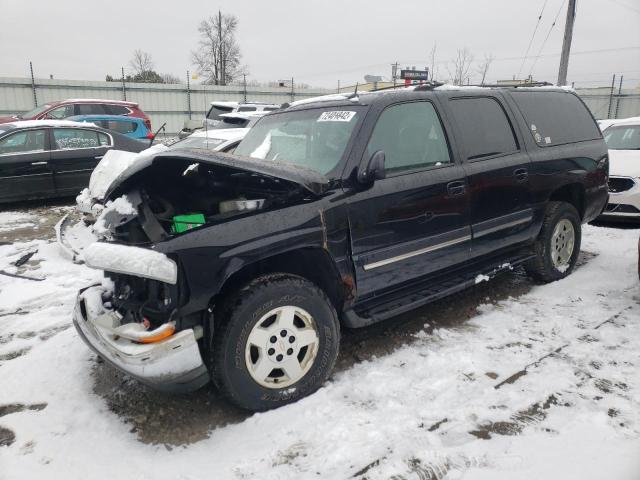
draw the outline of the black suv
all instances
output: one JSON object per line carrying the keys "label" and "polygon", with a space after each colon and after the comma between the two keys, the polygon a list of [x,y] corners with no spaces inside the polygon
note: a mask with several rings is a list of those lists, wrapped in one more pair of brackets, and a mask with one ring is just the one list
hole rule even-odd
{"label": "black suv", "polygon": [[597,217],[607,203],[608,155],[602,136],[590,112],[574,93],[558,88],[484,88],[423,86],[343,96],[335,95],[297,102],[261,119],[231,155],[194,149],[168,151],[135,163],[112,183],[105,198],[132,204],[103,214],[111,240],[92,244],[83,255],[88,266],[105,270],[105,282],[81,290],[73,318],[80,335],[102,358],[144,382],[166,390],[190,390],[212,381],[233,401],[246,409],[265,410],[292,402],[317,390],[330,375],[338,353],[341,326],[352,328],[370,325],[450,294],[520,264],[536,279],[548,283],[570,275],[580,250],[581,225]]}

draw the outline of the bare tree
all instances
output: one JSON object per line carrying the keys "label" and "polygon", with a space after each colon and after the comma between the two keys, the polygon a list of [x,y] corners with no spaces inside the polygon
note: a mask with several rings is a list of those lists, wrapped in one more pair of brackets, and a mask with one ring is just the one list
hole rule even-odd
{"label": "bare tree", "polygon": [[484,54],[484,60],[478,65],[477,70],[481,78],[481,85],[484,85],[487,73],[494,59],[493,54],[488,54],[490,55]]}
{"label": "bare tree", "polygon": [[147,71],[148,72],[153,71],[154,63],[150,54],[140,49],[136,49],[133,53],[133,56],[129,63],[129,64],[135,75],[143,77]]}
{"label": "bare tree", "polygon": [[166,73],[162,74],[159,75],[162,79],[162,83],[169,84],[178,84],[183,83],[183,80],[177,76],[170,73]]}
{"label": "bare tree", "polygon": [[436,51],[437,45],[434,41],[434,44],[431,50],[430,55],[430,77],[431,81],[434,81],[437,75],[436,66]]}
{"label": "bare tree", "polygon": [[197,50],[192,52],[192,62],[197,67],[198,73],[204,77],[206,84],[226,85],[234,80],[240,73],[240,49],[235,38],[235,34],[238,24],[238,20],[236,16],[228,14],[223,14],[219,11],[217,16],[212,16],[202,21],[198,28],[201,37]]}
{"label": "bare tree", "polygon": [[467,47],[457,50],[456,57],[452,60],[453,64],[453,71],[449,70],[449,66],[447,66],[451,80],[454,85],[462,85],[469,82],[470,76],[470,68],[473,61],[473,56]]}

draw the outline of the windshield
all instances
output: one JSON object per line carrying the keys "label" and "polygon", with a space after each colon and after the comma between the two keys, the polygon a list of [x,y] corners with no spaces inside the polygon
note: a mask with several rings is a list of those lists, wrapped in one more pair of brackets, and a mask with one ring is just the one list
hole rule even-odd
{"label": "windshield", "polygon": [[224,139],[210,138],[203,136],[190,136],[171,144],[169,148],[199,148],[212,150],[224,142]]}
{"label": "windshield", "polygon": [[359,119],[362,107],[354,106],[286,112],[266,116],[253,127],[235,150],[235,154],[307,167],[325,175],[335,168],[342,157],[353,130]]}
{"label": "windshield", "polygon": [[36,116],[43,112],[51,107],[51,105],[47,104],[39,107],[37,107],[25,113],[17,115],[18,118],[26,118],[28,119]]}
{"label": "windshield", "polygon": [[626,126],[619,125],[617,126],[612,126],[606,129],[604,133],[606,143],[609,149],[618,150],[640,150],[640,125]]}

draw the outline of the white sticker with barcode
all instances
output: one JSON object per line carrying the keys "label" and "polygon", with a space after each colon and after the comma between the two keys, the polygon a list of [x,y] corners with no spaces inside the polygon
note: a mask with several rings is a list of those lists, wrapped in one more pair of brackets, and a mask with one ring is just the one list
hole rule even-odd
{"label": "white sticker with barcode", "polygon": [[357,113],[354,111],[326,111],[321,114],[317,121],[320,122],[326,122],[330,121],[337,122],[350,122]]}

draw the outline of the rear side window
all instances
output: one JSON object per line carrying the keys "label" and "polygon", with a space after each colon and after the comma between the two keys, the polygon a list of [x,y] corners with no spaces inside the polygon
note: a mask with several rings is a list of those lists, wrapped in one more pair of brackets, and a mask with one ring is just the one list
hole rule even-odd
{"label": "rear side window", "polygon": [[207,114],[207,118],[211,120],[219,120],[219,114],[229,113],[234,110],[233,109],[232,107],[216,106],[212,105],[210,109]]}
{"label": "rear side window", "polygon": [[126,121],[118,121],[110,120],[105,122],[107,126],[103,128],[115,131],[119,133],[125,134],[135,132],[138,126],[136,122]]}
{"label": "rear side window", "polygon": [[450,159],[447,142],[437,114],[432,104],[428,102],[414,102],[391,106],[383,111],[377,122],[367,147],[367,159],[377,151],[381,150],[385,152],[385,171],[392,174],[450,163]]}
{"label": "rear side window", "polygon": [[242,112],[255,111],[257,110],[257,108],[253,106],[249,107],[250,106],[242,106],[237,109],[238,112]]}
{"label": "rear side window", "polygon": [[78,104],[76,105],[79,115],[89,115],[93,114],[100,115],[109,113],[105,109],[103,105],[99,104]]}
{"label": "rear side window", "polygon": [[525,91],[519,91],[515,90],[512,94],[513,98],[524,117],[530,131],[539,146],[550,146],[583,141],[597,139],[601,137],[600,131],[587,108],[575,95],[567,92],[555,92],[543,91],[539,92]]}
{"label": "rear side window", "polygon": [[93,130],[67,128],[65,129],[53,129],[55,149],[60,150],[87,148],[95,148],[99,146],[99,142],[98,133]]}
{"label": "rear side window", "polygon": [[113,115],[127,115],[131,112],[130,111],[127,107],[120,105],[104,105],[105,109],[109,111],[106,113],[109,113]]}
{"label": "rear side window", "polygon": [[461,131],[462,142],[466,146],[467,160],[472,160],[515,152],[518,148],[512,127],[501,105],[493,98],[483,97],[475,98],[460,98],[451,100],[450,104],[455,120]]}

